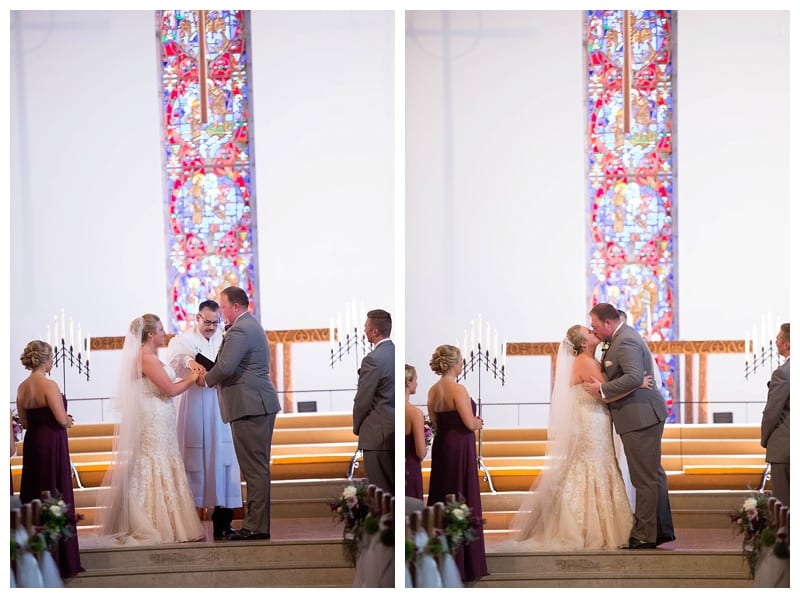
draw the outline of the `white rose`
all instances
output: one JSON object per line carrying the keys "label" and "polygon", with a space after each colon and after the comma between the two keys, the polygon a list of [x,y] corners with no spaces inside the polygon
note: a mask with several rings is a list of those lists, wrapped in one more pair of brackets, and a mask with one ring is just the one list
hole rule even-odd
{"label": "white rose", "polygon": [[465,511],[460,508],[453,508],[452,513],[453,517],[459,520],[463,520],[465,516]]}
{"label": "white rose", "polygon": [[749,498],[744,501],[743,505],[743,509],[746,511],[757,508],[757,501],[753,498]]}
{"label": "white rose", "polygon": [[348,498],[355,497],[357,494],[357,490],[355,486],[349,486],[344,489],[342,497],[346,499]]}
{"label": "white rose", "polygon": [[52,505],[50,509],[51,514],[55,517],[60,517],[63,513],[62,507],[58,505]]}

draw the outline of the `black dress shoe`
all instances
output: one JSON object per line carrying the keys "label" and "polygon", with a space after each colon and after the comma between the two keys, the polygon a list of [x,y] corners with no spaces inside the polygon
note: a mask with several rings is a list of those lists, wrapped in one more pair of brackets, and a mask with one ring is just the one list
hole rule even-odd
{"label": "black dress shoe", "polygon": [[674,536],[670,537],[658,537],[656,540],[656,546],[658,546],[665,543],[671,542],[675,540]]}
{"label": "black dress shoe", "polygon": [[236,532],[228,536],[228,539],[233,541],[244,540],[270,540],[270,534],[268,533],[256,532],[242,528]]}
{"label": "black dress shoe", "polygon": [[225,528],[215,528],[212,536],[216,539],[223,539],[227,538],[232,535],[238,533],[238,530],[231,527]]}
{"label": "black dress shoe", "polygon": [[628,544],[627,549],[656,549],[656,543],[652,542],[643,541],[633,537],[631,537]]}

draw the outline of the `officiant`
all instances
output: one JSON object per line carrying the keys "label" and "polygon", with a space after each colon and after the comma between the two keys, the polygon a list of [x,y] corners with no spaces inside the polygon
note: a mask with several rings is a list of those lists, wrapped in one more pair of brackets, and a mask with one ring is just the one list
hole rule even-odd
{"label": "officiant", "polygon": [[[215,539],[223,539],[236,531],[231,527],[233,508],[242,507],[241,473],[234,450],[230,425],[223,422],[219,407],[217,389],[194,385],[177,401],[177,436],[189,484],[198,508],[214,508],[212,519]],[[199,304],[194,325],[171,339],[168,346],[168,361],[179,377],[186,376],[191,369],[202,367],[207,370],[214,365],[222,340],[218,302],[207,300]]]}

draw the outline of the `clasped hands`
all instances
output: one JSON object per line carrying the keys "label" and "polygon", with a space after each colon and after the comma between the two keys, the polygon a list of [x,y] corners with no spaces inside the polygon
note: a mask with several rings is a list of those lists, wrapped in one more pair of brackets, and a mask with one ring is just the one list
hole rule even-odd
{"label": "clasped hands", "polygon": [[190,360],[187,365],[190,371],[190,373],[197,374],[196,385],[203,387],[205,386],[205,377],[207,370],[201,365],[194,360]]}

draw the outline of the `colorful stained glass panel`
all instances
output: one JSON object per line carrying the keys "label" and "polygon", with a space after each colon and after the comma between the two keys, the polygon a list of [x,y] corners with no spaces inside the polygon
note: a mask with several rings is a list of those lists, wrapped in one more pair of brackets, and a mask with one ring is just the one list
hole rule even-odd
{"label": "colorful stained glass panel", "polygon": [[[588,157],[588,174],[590,215],[589,262],[589,303],[608,302],[627,312],[628,322],[648,340],[671,340],[677,337],[675,282],[672,131],[673,127],[672,11],[586,11]],[[676,385],[677,361],[673,355],[657,355],[663,390],[670,410],[669,422],[676,422],[678,389]]]}
{"label": "colorful stained glass panel", "polygon": [[160,16],[160,42],[163,90],[162,101],[168,225],[168,272],[170,288],[169,304],[174,306],[170,323],[172,332],[184,329],[191,323],[198,304],[205,299],[218,300],[219,292],[229,285],[241,286],[249,295],[251,310],[257,317],[258,294],[249,130],[249,98],[245,11],[175,11],[161,11]]}

